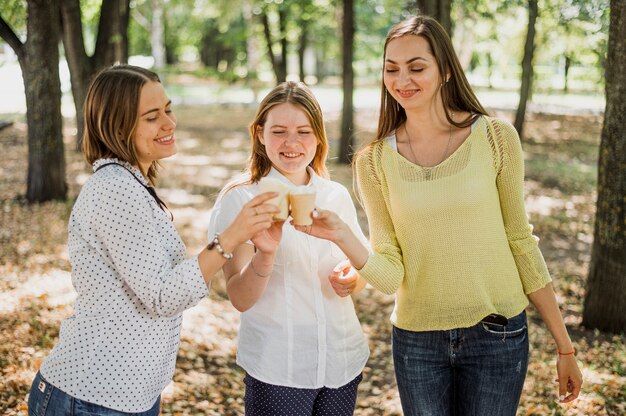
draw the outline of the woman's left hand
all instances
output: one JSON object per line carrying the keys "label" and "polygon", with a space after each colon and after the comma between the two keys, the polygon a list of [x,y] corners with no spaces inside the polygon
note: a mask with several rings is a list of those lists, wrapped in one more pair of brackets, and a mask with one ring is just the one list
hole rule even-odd
{"label": "woman's left hand", "polygon": [[576,361],[575,354],[570,355],[558,355],[557,362],[557,369],[559,388],[559,403],[568,403],[574,400],[579,396],[583,380],[581,372]]}
{"label": "woman's left hand", "polygon": [[337,264],[328,278],[331,285],[336,294],[341,297],[345,297],[353,293],[357,285],[358,275],[351,265],[349,261],[345,260]]}

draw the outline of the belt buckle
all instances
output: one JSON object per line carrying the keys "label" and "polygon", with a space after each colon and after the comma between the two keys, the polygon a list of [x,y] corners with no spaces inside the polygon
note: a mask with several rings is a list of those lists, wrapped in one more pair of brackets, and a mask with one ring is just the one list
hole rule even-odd
{"label": "belt buckle", "polygon": [[46,393],[45,392],[46,385],[45,382],[44,382],[40,380],[38,384],[38,388],[42,393]]}

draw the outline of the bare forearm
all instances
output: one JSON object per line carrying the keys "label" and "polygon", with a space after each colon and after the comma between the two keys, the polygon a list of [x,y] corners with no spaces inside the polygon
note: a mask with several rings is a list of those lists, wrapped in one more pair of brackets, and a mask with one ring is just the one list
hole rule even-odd
{"label": "bare forearm", "polygon": [[227,286],[227,291],[232,304],[239,311],[244,312],[253,306],[263,294],[265,290],[273,268],[275,253],[271,254],[266,254],[258,252],[252,256],[250,261],[242,268],[240,273],[234,275],[228,279]]}
{"label": "bare forearm", "polygon": [[366,247],[357,237],[347,225],[344,225],[341,232],[338,234],[337,238],[334,242],[344,253],[350,261],[353,267],[361,270],[367,261],[369,255],[369,251]]}
{"label": "bare forearm", "polygon": [[553,288],[551,283],[544,287],[528,295],[529,299],[537,309],[543,321],[550,332],[556,343],[558,351],[563,352],[568,352],[572,350],[572,343],[564,323],[556,298]]}

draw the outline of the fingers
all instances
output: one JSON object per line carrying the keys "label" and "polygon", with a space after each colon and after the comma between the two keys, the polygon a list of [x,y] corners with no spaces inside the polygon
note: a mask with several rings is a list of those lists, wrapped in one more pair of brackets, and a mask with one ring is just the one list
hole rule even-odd
{"label": "fingers", "polygon": [[[331,286],[338,296],[343,297],[349,296],[355,289],[357,284],[356,273],[351,273],[352,269],[349,266],[347,274],[342,270],[337,270],[337,266],[331,273],[328,278]],[[342,266],[341,262],[338,266]]]}
{"label": "fingers", "polygon": [[269,200],[278,196],[279,194],[276,192],[265,192],[267,193],[262,193],[256,196],[246,203],[245,206],[254,206],[262,204]]}
{"label": "fingers", "polygon": [[559,382],[559,403],[568,403],[578,398],[580,394],[581,388],[581,384],[575,381],[568,377],[561,378],[564,381],[554,380]]}
{"label": "fingers", "polygon": [[567,382],[568,378],[564,377],[561,377],[559,381],[559,401],[561,402],[565,402],[565,400],[567,392]]}
{"label": "fingers", "polygon": [[581,385],[569,378],[566,384],[566,391],[571,394],[567,395],[567,396],[560,400],[563,403],[568,403],[578,398],[581,389]]}
{"label": "fingers", "polygon": [[345,259],[336,265],[333,270],[335,272],[339,272],[343,274],[343,275],[347,275],[351,268],[351,264],[349,260]]}

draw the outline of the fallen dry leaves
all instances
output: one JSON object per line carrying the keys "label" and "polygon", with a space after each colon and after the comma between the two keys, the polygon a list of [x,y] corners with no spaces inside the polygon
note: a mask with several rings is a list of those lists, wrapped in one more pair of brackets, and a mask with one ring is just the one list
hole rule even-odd
{"label": "fallen dry leaves", "polygon": [[[529,308],[531,360],[518,415],[626,415],[626,338],[587,330],[580,326],[585,282],[589,258],[595,197],[593,186],[597,149],[601,119],[597,117],[529,115],[527,128],[528,138],[524,144],[528,165],[527,202],[536,233],[542,238],[540,244],[552,272],[557,292],[583,368],[585,383],[580,399],[566,407],[555,402],[554,344],[533,309]],[[26,415],[26,396],[35,372],[57,339],[60,321],[72,313],[73,294],[66,248],[66,226],[72,203],[89,171],[79,154],[72,151],[72,138],[66,134],[66,159],[70,201],[27,206],[24,201],[27,152],[24,125],[17,123],[0,132],[0,143],[3,149],[3,163],[0,167],[0,413],[6,415]],[[165,162],[158,188],[173,210],[176,224],[192,254],[205,244],[207,215],[217,193],[226,181],[244,167],[247,151],[246,126],[255,109],[234,106],[229,108],[177,108],[179,154]],[[239,316],[226,298],[223,282],[219,277],[214,282],[210,297],[185,313],[181,344],[174,381],[163,392],[162,407],[164,415],[243,415],[243,372],[235,363],[236,339]],[[363,328],[368,337],[371,353],[359,391],[356,414],[361,416],[402,415],[391,360],[389,317],[394,299],[367,287],[355,300]],[[561,162],[575,160],[580,168],[575,182],[551,173]],[[330,168],[334,178],[351,188],[351,173],[348,167],[333,164]],[[328,114],[329,137],[337,137],[339,114]],[[357,122],[371,130],[371,114],[359,114]],[[368,137],[367,131],[360,131],[358,137]],[[362,225],[366,225],[363,213],[359,210]]]}

